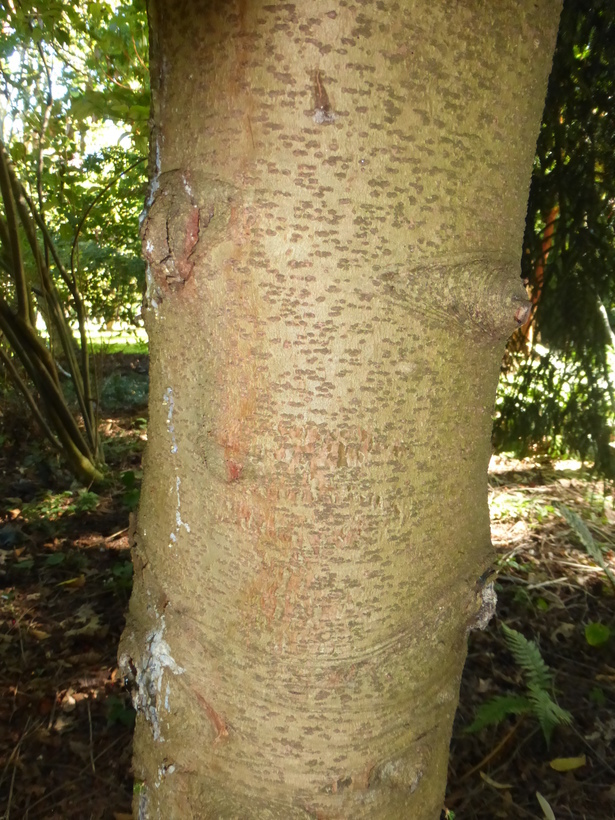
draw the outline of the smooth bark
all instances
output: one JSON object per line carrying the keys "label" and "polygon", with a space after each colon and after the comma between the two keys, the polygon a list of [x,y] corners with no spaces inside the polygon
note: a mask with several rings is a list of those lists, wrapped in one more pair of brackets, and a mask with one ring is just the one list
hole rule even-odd
{"label": "smooth bark", "polygon": [[153,0],[150,7],[153,104],[150,200],[142,231],[148,270],[147,319],[151,358],[149,439],[135,547],[135,586],[119,659],[136,686],[135,813],[139,818],[391,818],[437,820],[442,805],[449,743],[469,629],[485,617],[481,575],[492,562],[486,488],[492,409],[504,339],[527,315],[518,268],[527,192],[559,12],[556,0],[354,2],[210,2]]}

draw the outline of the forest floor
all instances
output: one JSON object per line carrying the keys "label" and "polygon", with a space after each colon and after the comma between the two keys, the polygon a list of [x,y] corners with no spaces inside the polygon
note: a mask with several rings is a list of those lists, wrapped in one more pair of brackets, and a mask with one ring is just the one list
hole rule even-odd
{"label": "forest floor", "polygon": [[[131,737],[134,714],[117,668],[116,653],[132,583],[127,518],[137,501],[145,433],[146,358],[111,358],[103,385],[105,416],[102,426],[111,478],[103,491],[83,491],[48,454],[17,404],[4,403],[0,432],[0,820],[129,820],[132,816]],[[601,562],[615,570],[615,517],[612,496],[577,465],[524,462],[495,458],[489,476],[493,540],[500,560],[494,579],[499,601],[496,616],[484,631],[471,633],[454,736],[443,820],[493,820],[497,818],[604,820],[615,817],[615,595]],[[499,696],[489,712],[498,722],[468,734],[478,709]],[[516,659],[509,646],[516,633],[504,633],[503,623],[534,643],[517,638]],[[561,505],[576,512],[587,528],[563,517]],[[548,745],[541,726],[557,721]]]}

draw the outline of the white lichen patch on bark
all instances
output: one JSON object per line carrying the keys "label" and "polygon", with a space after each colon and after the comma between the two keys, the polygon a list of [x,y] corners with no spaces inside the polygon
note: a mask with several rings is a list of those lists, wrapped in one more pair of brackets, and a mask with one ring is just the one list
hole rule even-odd
{"label": "white lichen patch on bark", "polygon": [[156,780],[155,785],[156,788],[159,788],[161,784],[164,777],[171,774],[175,771],[175,765],[166,763],[164,763],[159,766]]}
{"label": "white lichen patch on bark", "polygon": [[177,496],[176,519],[176,533],[183,527],[186,531],[186,532],[190,533],[190,526],[185,522],[181,519],[180,510],[180,485],[181,481],[179,476],[176,476],[176,490]]}
{"label": "white lichen patch on bark", "polygon": [[[155,311],[158,307],[158,302],[155,296],[157,290],[151,264],[147,261],[146,261],[145,270],[146,291],[145,296],[145,303],[151,307]],[[147,260],[148,254],[152,254],[154,250],[154,246],[152,240],[148,239],[145,244],[145,256]],[[145,210],[142,215],[145,215]]]}
{"label": "white lichen patch on bark", "polygon": [[170,684],[167,679],[164,701],[162,699],[162,685],[165,669],[176,675],[184,674],[185,669],[177,664],[173,657],[169,646],[163,637],[165,626],[164,616],[161,616],[157,628],[149,632],[146,638],[146,648],[135,676],[136,687],[133,693],[133,703],[136,710],[141,711],[151,726],[154,740],[164,742],[160,727],[160,709],[170,712]]}
{"label": "white lichen patch on bark", "polygon": [[178,449],[176,441],[174,423],[173,424],[174,404],[173,390],[168,386],[163,397],[163,403],[168,406],[167,419],[167,428],[171,438],[171,453],[176,454]]}
{"label": "white lichen patch on bark", "polygon": [[193,191],[185,175],[182,174],[182,180],[184,188],[186,192],[189,197],[193,198]]}
{"label": "white lichen patch on bark", "polygon": [[140,793],[139,799],[138,814],[138,820],[148,820],[147,807],[147,795],[144,789]]}
{"label": "white lichen patch on bark", "polygon": [[331,123],[335,122],[336,118],[335,114],[320,108],[315,111],[313,118],[313,121],[317,124],[322,124]]}
{"label": "white lichen patch on bark", "polygon": [[146,204],[146,210],[151,206],[159,189],[159,182],[161,163],[161,155],[160,145],[161,137],[158,131],[156,132],[156,136],[154,156],[154,172],[151,178]]}
{"label": "white lichen patch on bark", "polygon": [[151,178],[144,208],[139,216],[139,228],[141,229],[147,217],[148,211],[154,200],[159,187],[160,165],[160,135],[157,133],[154,154],[154,171]]}
{"label": "white lichen patch on bark", "polygon": [[474,622],[470,625],[469,629],[474,630],[484,630],[492,618],[495,614],[497,605],[497,595],[494,583],[487,583],[481,591],[481,602],[479,611],[476,616]]}
{"label": "white lichen patch on bark", "polygon": [[[139,217],[139,229],[142,236],[146,225],[149,211],[155,199],[160,186],[159,182],[161,162],[161,153],[160,146],[161,136],[157,130],[156,135],[154,151],[154,167],[149,186],[144,208]],[[159,290],[155,282],[151,264],[148,260],[154,250],[154,246],[151,240],[147,240],[144,249],[144,254],[146,262],[145,273],[146,288],[145,293],[144,304],[150,307],[155,313],[159,306],[159,302],[156,296]]]}
{"label": "white lichen patch on bark", "polygon": [[[167,387],[163,397],[163,403],[168,406],[167,419],[167,428],[171,438],[171,452],[174,456],[178,451],[178,448],[175,433],[175,429],[173,420],[174,408],[174,399],[172,387]],[[176,474],[176,497],[177,497],[175,514],[176,524],[174,531],[169,536],[170,540],[169,547],[171,547],[177,543],[177,536],[182,527],[189,533],[191,531],[188,523],[182,520],[180,511],[181,505],[180,492],[181,478]]]}

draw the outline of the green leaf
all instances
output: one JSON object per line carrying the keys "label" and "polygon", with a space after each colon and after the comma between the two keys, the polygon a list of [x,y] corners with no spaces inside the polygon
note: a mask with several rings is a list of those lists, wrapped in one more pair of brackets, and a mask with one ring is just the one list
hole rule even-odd
{"label": "green leaf", "polygon": [[518,695],[504,695],[502,696],[496,696],[480,706],[477,710],[473,721],[469,726],[464,729],[464,733],[473,733],[479,731],[485,727],[491,725],[496,725],[502,722],[507,716],[517,714],[525,714],[532,711],[532,703],[527,697]]}
{"label": "green leaf", "polygon": [[504,623],[502,627],[507,645],[514,657],[516,662],[525,673],[528,685],[541,689],[548,689],[552,682],[552,675],[550,669],[544,661],[535,642],[528,639],[516,630],[509,628]]}
{"label": "green leaf", "polygon": [[134,105],[129,108],[129,115],[131,119],[136,120],[141,120],[148,121],[150,114],[150,109],[149,105],[147,106],[138,105]]}
{"label": "green leaf", "polygon": [[553,759],[549,763],[550,768],[556,771],[561,772],[573,771],[586,765],[587,761],[586,755],[583,754],[576,757],[558,758]]}
{"label": "green leaf", "polygon": [[604,645],[609,641],[611,634],[610,628],[606,625],[599,622],[591,622],[585,626],[585,639],[588,644],[593,647],[598,647]]}
{"label": "green leaf", "polygon": [[53,553],[47,556],[45,563],[48,566],[56,566],[62,563],[66,560],[66,555],[63,553],[57,552],[59,553]]}
{"label": "green leaf", "polygon": [[112,695],[107,698],[106,704],[107,712],[107,721],[108,725],[119,724],[131,729],[133,728],[136,715],[134,708],[128,703],[126,703],[122,698]]}
{"label": "green leaf", "polygon": [[558,505],[559,511],[579,538],[589,555],[597,565],[601,567],[609,579],[615,588],[615,575],[605,561],[604,556],[600,547],[595,541],[584,521],[573,511],[564,505]]}
{"label": "green leaf", "polygon": [[557,508],[577,535],[591,557],[598,556],[602,557],[600,552],[595,543],[594,539],[585,523],[578,514],[561,503]]}
{"label": "green leaf", "polygon": [[136,489],[129,490],[124,493],[122,499],[125,506],[131,511],[135,510],[139,504],[140,496],[140,491],[137,487]]}
{"label": "green leaf", "polygon": [[543,812],[544,816],[548,820],[556,820],[554,813],[550,805],[540,792],[536,791],[536,796],[539,803]]}
{"label": "green leaf", "polygon": [[133,575],[133,565],[131,561],[123,561],[115,564],[112,569],[113,574],[115,577],[126,581],[131,579]]}
{"label": "green leaf", "polygon": [[79,494],[75,505],[74,506],[77,511],[82,512],[90,511],[96,508],[100,500],[99,495],[90,491],[82,490]]}
{"label": "green leaf", "polygon": [[573,719],[571,713],[555,703],[547,691],[531,684],[528,688],[529,697],[532,703],[532,710],[539,722],[548,747],[549,746],[553,730],[558,726],[571,724]]}
{"label": "green leaf", "polygon": [[606,697],[603,691],[600,687],[593,687],[590,693],[589,697],[590,701],[600,707],[604,706],[606,703]]}
{"label": "green leaf", "polygon": [[121,475],[121,480],[124,486],[129,490],[134,488],[136,483],[136,477],[134,471],[130,470],[126,470]]}
{"label": "green leaf", "polygon": [[34,565],[34,560],[29,558],[17,562],[13,565],[15,569],[22,570],[27,570],[31,569]]}

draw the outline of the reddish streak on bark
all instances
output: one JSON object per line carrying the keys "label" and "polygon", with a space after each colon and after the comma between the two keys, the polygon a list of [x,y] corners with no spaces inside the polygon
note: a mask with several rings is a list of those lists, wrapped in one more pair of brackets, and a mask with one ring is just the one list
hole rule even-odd
{"label": "reddish streak on bark", "polygon": [[261,597],[261,608],[267,619],[268,625],[271,626],[274,618],[277,607],[277,599],[278,583],[273,583],[264,590]]}
{"label": "reddish streak on bark", "polygon": [[319,70],[314,70],[314,106],[316,110],[320,110],[329,113],[331,108],[327,92],[322,81],[322,72]]}
{"label": "reddish streak on bark", "polygon": [[227,458],[226,460],[227,474],[227,478],[229,482],[235,481],[239,479],[243,471],[243,466],[237,462],[231,459]]}
{"label": "reddish streak on bark", "polygon": [[544,283],[544,270],[548,256],[553,244],[553,237],[555,224],[559,214],[559,206],[555,205],[551,210],[547,218],[543,236],[542,244],[541,255],[536,267],[535,276],[535,283],[531,297],[532,303],[532,310],[529,317],[520,330],[523,339],[529,339],[531,329],[535,314],[535,309],[541,295]]}
{"label": "reddish streak on bark", "polygon": [[177,263],[178,272],[181,278],[185,281],[190,277],[194,265],[194,261],[190,261],[190,256],[198,241],[199,237],[199,208],[195,205],[191,210],[186,221],[186,227],[181,257]]}
{"label": "reddish streak on bark", "polygon": [[216,732],[214,743],[218,742],[223,738],[228,737],[228,730],[224,720],[195,688],[191,687],[199,703],[206,713]]}

